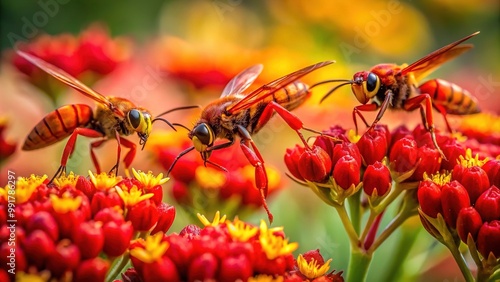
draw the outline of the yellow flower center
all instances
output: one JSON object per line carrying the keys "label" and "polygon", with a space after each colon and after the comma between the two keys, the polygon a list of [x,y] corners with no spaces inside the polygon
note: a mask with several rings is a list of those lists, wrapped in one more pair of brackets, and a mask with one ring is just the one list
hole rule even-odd
{"label": "yellow flower center", "polygon": [[82,202],[82,197],[78,196],[74,198],[72,196],[69,192],[66,192],[60,197],[54,194],[50,194],[50,198],[54,211],[55,211],[60,214],[64,214],[70,212],[75,211],[80,207]]}
{"label": "yellow flower center", "polygon": [[130,255],[136,258],[145,263],[151,263],[156,261],[160,259],[165,253],[169,246],[168,242],[163,241],[163,232],[159,232],[154,235],[146,237],[145,240],[141,238],[137,240],[142,243],[143,247],[135,247],[130,251]]}
{"label": "yellow flower center", "polygon": [[196,168],[195,174],[196,180],[202,188],[209,189],[220,189],[224,185],[226,181],[226,177],[225,173],[217,169],[210,167],[200,166]]}
{"label": "yellow flower center", "polygon": [[30,273],[20,272],[15,275],[17,276],[15,281],[20,282],[45,282],[50,280],[50,274],[51,273],[46,270],[35,274],[36,273]]}
{"label": "yellow flower center", "polygon": [[135,185],[131,187],[133,188],[127,189],[126,185],[121,187],[123,188],[121,188],[117,186],[115,188],[117,192],[123,201],[125,206],[129,207],[133,206],[142,201],[150,198],[154,196],[154,194],[152,193],[143,194],[143,191],[136,186]]}
{"label": "yellow flower center", "polygon": [[274,276],[262,274],[261,274],[254,277],[250,277],[248,280],[248,282],[283,282],[284,280],[283,276],[279,276],[275,278],[274,277]]}
{"label": "yellow flower center", "polygon": [[151,171],[147,171],[149,172],[147,174],[141,171],[137,171],[133,168],[132,167],[132,171],[135,178],[142,183],[145,187],[149,188],[166,183],[169,179],[167,176],[167,178],[163,178],[163,173],[161,173],[156,176],[153,175]]}
{"label": "yellow flower center", "polygon": [[479,159],[479,155],[477,153],[473,158],[472,156],[472,152],[470,148],[469,147],[466,151],[466,152],[465,156],[459,156],[459,164],[467,168],[473,167],[474,166],[478,166],[480,167],[484,165],[488,160],[488,158],[486,158],[482,160]]}
{"label": "yellow flower center", "polygon": [[352,129],[350,129],[347,133],[347,137],[350,142],[352,143],[356,143],[360,140],[361,136],[362,135],[356,134],[356,131]]}
{"label": "yellow flower center", "polygon": [[42,185],[47,178],[47,175],[37,176],[32,174],[29,178],[25,177],[19,177],[16,181],[14,186],[8,185],[1,189],[0,194],[6,200],[8,200],[8,196],[12,196],[17,204],[21,204],[27,202],[31,197],[34,191],[41,185]]}
{"label": "yellow flower center", "polygon": [[442,186],[450,182],[451,180],[451,176],[452,176],[451,172],[446,172],[433,174],[430,176],[426,175],[428,174],[424,172],[423,177],[424,180],[428,180],[429,179],[433,182],[439,186]]}
{"label": "yellow flower center", "polygon": [[66,186],[70,186],[75,187],[76,184],[79,176],[74,174],[73,172],[70,172],[68,175],[64,174],[61,176],[55,179],[54,178],[54,183],[60,188],[62,188]]}
{"label": "yellow flower center", "polygon": [[461,131],[471,130],[475,132],[480,132],[489,135],[493,133],[500,133],[500,117],[489,113],[478,113],[480,114],[469,115],[465,116],[462,120],[460,127]]}
{"label": "yellow flower center", "polygon": [[266,254],[266,256],[270,261],[280,256],[292,253],[294,251],[298,248],[298,244],[296,242],[292,243],[288,243],[288,239],[284,239],[283,237],[274,235],[275,229],[268,229],[267,225],[264,220],[261,219],[259,240],[261,244],[263,250]]}
{"label": "yellow flower center", "polygon": [[330,259],[322,265],[319,265],[317,261],[313,259],[308,263],[305,258],[301,255],[299,255],[297,259],[297,264],[301,273],[305,276],[310,279],[314,279],[322,276],[329,270],[332,259]]}
{"label": "yellow flower center", "polygon": [[122,177],[120,176],[116,176],[113,174],[108,175],[108,174],[103,172],[97,175],[94,175],[90,170],[89,172],[89,176],[91,181],[94,185],[97,191],[105,191],[116,186],[122,179]]}
{"label": "yellow flower center", "polygon": [[226,222],[229,233],[231,237],[232,238],[237,241],[244,242],[248,242],[250,238],[254,237],[257,233],[260,230],[256,227],[248,224],[243,221],[242,221],[237,218],[235,218],[233,222],[229,221],[229,220]]}
{"label": "yellow flower center", "polygon": [[226,220],[226,215],[222,216],[222,218],[220,217],[220,213],[221,212],[217,211],[212,222],[209,221],[205,216],[198,213],[197,214],[198,219],[201,221],[204,226],[214,226],[214,227],[225,222]]}

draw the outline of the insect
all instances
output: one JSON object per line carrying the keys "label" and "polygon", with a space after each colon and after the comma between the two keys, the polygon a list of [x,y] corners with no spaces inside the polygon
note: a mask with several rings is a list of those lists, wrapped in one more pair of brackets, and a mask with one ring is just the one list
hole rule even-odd
{"label": "insect", "polygon": [[46,115],[33,129],[28,135],[22,148],[24,150],[33,150],[43,148],[60,141],[69,136],[69,139],[63,151],[60,166],[51,181],[65,172],[68,159],[74,151],[77,135],[100,139],[91,143],[90,148],[91,157],[98,173],[101,171],[94,150],[110,139],[116,139],[118,144],[116,163],[110,171],[118,172],[121,150],[121,145],[129,149],[123,160],[126,171],[130,166],[136,153],[136,144],[122,137],[137,133],[140,140],[139,144],[144,148],[152,129],[152,125],[157,119],[166,123],[175,130],[172,124],[160,116],[176,110],[193,108],[194,106],[176,108],[166,112],[153,119],[151,114],[147,109],[135,106],[132,102],[124,98],[116,97],[104,97],[61,69],[34,56],[19,50],[16,52],[25,59],[55,78],[97,102],[97,107],[95,111],[87,104],[73,104],[63,106]]}
{"label": "insect", "polygon": [[[242,94],[256,79],[263,69],[262,65],[254,65],[244,70],[233,78],[225,87],[219,99],[212,102],[204,108],[199,119],[187,135],[192,141],[193,145],[180,153],[174,160],[167,173],[170,173],[178,159],[195,149],[199,152],[205,164],[209,163],[221,169],[225,170],[222,166],[210,162],[209,158],[213,151],[228,147],[234,144],[236,137],[240,137],[240,147],[247,159],[255,168],[255,180],[257,188],[261,191],[262,202],[271,223],[272,215],[267,206],[265,199],[267,195],[268,181],[263,159],[251,136],[259,131],[275,113],[279,114],[290,127],[295,130],[303,142],[308,145],[299,129],[313,130],[305,128],[299,118],[289,112],[301,105],[310,95],[309,87],[298,79],[317,69],[333,63],[332,61],[325,61],[304,68],[273,81],[247,94]],[[226,139],[226,142],[215,144],[216,139]]]}
{"label": "insect", "polygon": [[[436,109],[443,115],[448,131],[453,132],[446,117],[447,114],[460,115],[466,115],[480,112],[476,99],[466,90],[457,85],[441,79],[433,79],[418,86],[417,82],[442,64],[460,55],[474,46],[467,44],[459,44],[480,33],[476,32],[435,51],[409,65],[383,64],[376,65],[369,71],[363,71],[355,73],[352,80],[343,79],[322,81],[310,87],[314,87],[321,84],[333,82],[343,82],[332,89],[321,99],[321,103],[336,90],[345,85],[351,85],[351,89],[358,101],[362,104],[355,107],[352,114],[357,134],[358,128],[356,115],[358,115],[370,131],[382,117],[388,108],[411,111],[416,109],[420,110],[424,127],[430,132],[433,144],[443,157],[444,156],[437,143],[432,108]],[[360,111],[378,111],[378,113],[372,124],[368,124]]]}

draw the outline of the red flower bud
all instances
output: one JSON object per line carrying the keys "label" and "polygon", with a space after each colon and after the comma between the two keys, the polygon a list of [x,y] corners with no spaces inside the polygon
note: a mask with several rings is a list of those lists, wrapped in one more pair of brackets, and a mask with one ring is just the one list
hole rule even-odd
{"label": "red flower bud", "polygon": [[466,168],[463,172],[462,177],[460,182],[466,189],[469,195],[472,204],[474,204],[480,195],[490,187],[489,179],[486,173],[482,168],[477,166],[472,166],[474,167]]}
{"label": "red flower bud", "polygon": [[131,221],[135,231],[147,231],[151,229],[158,221],[159,213],[155,204],[151,201],[147,199],[142,201],[131,207],[127,215],[127,220]]}
{"label": "red flower bud", "polygon": [[27,220],[26,227],[26,231],[29,233],[35,230],[42,230],[54,241],[58,240],[59,234],[59,228],[53,216],[49,213],[45,211],[41,211],[34,214]]}
{"label": "red flower bud", "polygon": [[389,148],[390,151],[396,141],[406,137],[412,138],[413,134],[412,133],[405,125],[402,125],[396,128],[397,129],[392,130],[391,135],[391,140]]}
{"label": "red flower bud", "polygon": [[482,168],[487,174],[491,185],[496,185],[494,186],[500,187],[500,160],[490,160],[483,165]]}
{"label": "red flower bud", "polygon": [[96,192],[92,198],[91,203],[91,207],[92,215],[94,215],[101,210],[105,209],[106,208],[111,208],[115,206],[119,206],[119,207],[123,208],[123,202],[120,197],[116,192],[112,191],[105,192],[99,191],[97,192]]}
{"label": "red flower bud", "polygon": [[159,218],[157,224],[151,232],[151,236],[158,232],[163,232],[163,233],[167,232],[173,223],[176,213],[175,207],[162,202],[158,207]]}
{"label": "red flower bud", "polygon": [[114,222],[118,224],[122,223],[125,221],[123,215],[123,214],[112,208],[106,208],[104,209],[99,211],[94,217],[94,221],[99,221],[103,223],[104,224],[110,222]]}
{"label": "red flower bud", "polygon": [[475,240],[477,239],[477,235],[483,223],[480,215],[474,207],[470,206],[460,210],[457,220],[457,231],[459,236],[463,242],[467,243],[467,238],[469,233],[471,234],[473,239]]}
{"label": "red flower bud", "polygon": [[[9,242],[4,242],[0,246],[0,262],[3,269],[7,267],[13,267],[15,263],[15,269],[16,273],[19,272],[26,272],[28,269],[27,255],[26,257],[24,250],[20,247],[16,247],[14,252],[12,252],[12,246],[10,246]],[[39,231],[42,232],[44,231]]]}
{"label": "red flower bud", "polygon": [[320,254],[320,250],[318,249],[314,249],[316,250],[311,250],[306,252],[303,254],[302,255],[305,260],[309,263],[313,260],[317,261],[317,265],[321,265],[320,266],[324,264],[324,259],[322,255]]}
{"label": "red flower bud", "polygon": [[460,183],[456,181],[452,181],[452,182],[444,184],[441,190],[441,203],[443,211],[443,216],[445,221],[449,227],[455,229],[456,227],[458,214],[462,208],[470,206],[470,199],[466,190]]}
{"label": "red flower bud", "polygon": [[254,271],[261,274],[274,275],[282,275],[285,273],[287,266],[287,261],[284,256],[280,256],[272,260],[270,260],[266,257],[265,253],[261,252],[254,261]]}
{"label": "red flower bud", "polygon": [[418,189],[417,195],[419,203],[421,207],[422,212],[428,216],[433,218],[437,218],[438,213],[443,213],[442,209],[441,200],[441,188],[435,183],[430,180],[426,180],[421,182],[420,183]]}
{"label": "red flower bud", "polygon": [[180,231],[179,235],[186,238],[191,239],[195,237],[199,236],[200,232],[201,232],[201,228],[196,225],[192,224],[190,224],[186,226]]}
{"label": "red flower bud", "polygon": [[180,204],[189,204],[192,199],[191,199],[188,185],[183,182],[179,181],[174,181],[172,189],[172,195],[176,202]]}
{"label": "red flower bud", "polygon": [[98,257],[97,258],[89,259],[82,262],[78,267],[75,274],[74,279],[75,282],[81,282],[94,281],[96,282],[105,281],[106,275],[110,266],[108,261]]}
{"label": "red flower bud", "polygon": [[362,135],[360,139],[356,144],[359,149],[361,155],[363,160],[363,165],[369,165],[374,163],[377,161],[381,161],[386,156],[389,144],[387,138],[387,131],[383,130],[383,127],[368,131]]}
{"label": "red flower bud", "polygon": [[435,173],[439,170],[441,163],[441,157],[439,152],[435,148],[424,145],[418,149],[418,158],[420,161],[411,177],[408,179],[411,181],[419,181],[423,179],[423,175],[425,172],[428,176]]}
{"label": "red flower bud", "polygon": [[336,144],[334,148],[333,149],[333,155],[331,156],[332,162],[332,164],[336,164],[340,158],[346,155],[349,155],[355,158],[355,159],[361,168],[362,162],[362,158],[359,150],[357,145],[353,143],[347,142],[343,142],[339,144]]}
{"label": "red flower bud", "polygon": [[79,248],[81,255],[82,259],[86,259],[93,258],[99,255],[103,248],[104,242],[104,236],[102,228],[101,229],[102,224],[92,221],[84,222],[78,226],[77,230],[74,235],[74,240],[75,245]]}
{"label": "red flower bud", "polygon": [[157,185],[152,187],[151,188],[145,189],[145,193],[152,193],[153,195],[154,196],[150,198],[156,205],[160,205],[158,204],[162,203],[163,197],[163,189],[161,185]]}
{"label": "red flower bud", "polygon": [[389,158],[391,163],[391,167],[397,172],[401,173],[406,172],[412,170],[416,166],[418,159],[418,151],[416,142],[411,138],[406,137],[397,141],[396,142],[391,150]]}
{"label": "red flower bud", "polygon": [[46,260],[51,254],[55,250],[55,246],[54,242],[47,233],[41,230],[35,230],[30,234],[26,237],[23,243],[23,248],[29,261],[34,264],[40,267],[44,264]]}
{"label": "red flower bud", "polygon": [[358,163],[355,158],[349,155],[346,155],[339,160],[335,166],[333,172],[333,177],[338,185],[342,188],[347,190],[354,184],[355,186],[359,184],[360,180],[360,167]]}
{"label": "red flower bud", "polygon": [[298,166],[298,170],[303,179],[314,182],[325,182],[330,174],[332,166],[331,160],[327,153],[320,147],[314,145],[312,150],[305,150],[302,154],[299,159]]}
{"label": "red flower bud", "polygon": [[500,240],[497,238],[500,238],[500,220],[495,220],[490,222],[486,222],[482,225],[480,229],[477,237],[477,241],[476,245],[480,253],[486,258],[489,256],[490,252],[492,252],[496,258],[500,258]]}
{"label": "red flower bud", "polygon": [[232,256],[224,258],[221,262],[218,281],[225,281],[229,282],[236,281],[246,281],[252,276],[253,272],[253,267],[251,261],[244,255],[239,255],[234,257]]}
{"label": "red flower bud", "polygon": [[334,137],[322,135],[317,137],[316,136],[315,142],[314,140],[313,146],[318,146],[322,148],[332,159],[333,156],[333,151],[336,144],[342,143],[339,141],[334,139]]}
{"label": "red flower bud", "polygon": [[113,221],[103,224],[104,244],[103,249],[104,253],[111,257],[121,256],[128,248],[133,235],[133,228],[130,222],[117,223]]}
{"label": "red flower bud", "polygon": [[[180,281],[179,274],[174,263],[167,257],[163,256],[158,260],[152,263],[148,263],[144,264],[142,274],[142,281],[146,282],[167,281],[171,281],[173,282]],[[200,271],[204,271],[201,269],[200,267]]]}
{"label": "red flower bud", "polygon": [[50,271],[53,276],[57,277],[61,277],[65,273],[69,271],[71,272],[77,268],[80,262],[80,252],[77,246],[69,242],[69,240],[62,240],[56,247],[55,251],[51,253],[50,257],[48,258],[46,267]]}
{"label": "red flower bud", "polygon": [[299,146],[300,145],[296,145],[293,149],[288,148],[287,150],[286,148],[286,153],[284,159],[286,165],[291,174],[296,178],[303,181],[304,180],[299,172],[299,160],[305,149],[304,148]]}
{"label": "red flower bud", "polygon": [[447,170],[451,171],[457,164],[457,160],[458,161],[460,156],[465,156],[466,152],[465,153],[465,148],[461,145],[454,139],[452,139],[452,140],[443,144],[439,144],[440,147],[447,159],[443,159],[441,165],[441,169],[443,170]]}
{"label": "red flower bud", "polygon": [[87,196],[89,200],[92,199],[93,196],[96,191],[95,187],[94,186],[88,178],[81,176],[79,176],[77,180],[77,182],[75,186],[76,189],[82,192]]}
{"label": "red flower bud", "polygon": [[480,195],[476,202],[475,207],[481,216],[484,221],[489,221],[496,220],[500,219],[500,190],[496,186],[492,186],[492,187],[488,189]]}
{"label": "red flower bud", "polygon": [[392,181],[389,169],[378,161],[371,165],[368,165],[365,171],[363,178],[363,189],[366,194],[372,196],[374,191],[376,188],[378,196],[382,196],[386,194],[389,190],[391,186]]}
{"label": "red flower bud", "polygon": [[216,256],[210,253],[204,253],[198,257],[194,258],[189,267],[188,274],[188,281],[206,281],[212,279],[216,279],[219,266],[218,260]]}
{"label": "red flower bud", "polygon": [[179,272],[180,273],[187,273],[187,272],[193,251],[193,246],[190,240],[186,238],[176,234],[172,234],[165,238],[169,244],[169,246],[165,254],[166,256],[170,258],[175,265]]}

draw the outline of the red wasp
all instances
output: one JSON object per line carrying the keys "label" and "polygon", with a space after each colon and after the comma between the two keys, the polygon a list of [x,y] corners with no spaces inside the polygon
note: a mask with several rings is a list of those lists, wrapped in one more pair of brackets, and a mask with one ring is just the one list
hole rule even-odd
{"label": "red wasp", "polygon": [[97,102],[97,107],[94,112],[90,106],[83,104],[73,104],[63,106],[46,115],[33,129],[28,135],[23,146],[22,150],[33,150],[43,148],[70,136],[62,154],[61,164],[51,181],[55,178],[65,173],[67,162],[75,147],[77,135],[100,139],[92,143],[90,147],[91,157],[98,173],[101,171],[94,150],[110,139],[116,139],[118,146],[116,163],[111,171],[115,170],[115,175],[118,171],[118,167],[122,145],[130,150],[125,156],[123,161],[126,169],[130,167],[136,153],[136,144],[122,137],[137,133],[140,139],[139,144],[144,147],[151,131],[152,125],[157,119],[166,123],[175,130],[172,124],[159,116],[178,110],[194,108],[196,106],[179,107],[166,112],[153,119],[150,113],[147,109],[135,106],[132,102],[124,98],[116,97],[104,97],[61,69],[37,57],[21,51],[16,51],[19,55],[60,81]]}
{"label": "red wasp", "polygon": [[[240,138],[240,146],[249,162],[255,167],[255,179],[257,188],[261,191],[262,201],[270,221],[272,222],[272,215],[267,206],[265,199],[267,195],[268,181],[263,159],[251,136],[259,131],[275,113],[279,114],[290,127],[295,130],[307,147],[307,143],[299,130],[301,129],[312,130],[305,128],[299,118],[289,112],[301,105],[311,94],[309,87],[304,83],[297,80],[303,76],[319,68],[329,65],[333,61],[325,61],[304,68],[280,78],[257,89],[247,94],[242,93],[254,82],[263,69],[263,65],[255,65],[246,69],[234,77],[225,87],[219,99],[212,102],[204,108],[198,121],[188,135],[194,145],[180,153],[174,160],[168,171],[170,173],[178,159],[194,149],[199,152],[204,162],[208,163],[225,170],[222,166],[210,162],[209,158],[213,151],[228,147],[234,144],[236,137]],[[227,139],[227,142],[215,144],[215,139]]]}
{"label": "red wasp", "polygon": [[[418,86],[417,82],[442,64],[460,55],[474,46],[469,44],[459,44],[480,33],[476,32],[435,51],[409,65],[383,64],[376,65],[369,71],[363,71],[355,73],[352,80],[329,80],[317,83],[311,87],[330,82],[343,82],[330,90],[321,100],[323,101],[336,90],[345,85],[350,85],[354,94],[361,105],[355,107],[352,114],[357,134],[358,130],[356,115],[358,115],[370,131],[382,117],[388,108],[410,111],[420,109],[423,123],[426,129],[430,132],[433,143],[437,150],[444,156],[437,143],[435,132],[435,128],[432,111],[432,107],[438,110],[443,116],[449,132],[453,132],[446,117],[447,114],[458,115],[468,115],[480,112],[476,99],[466,90],[454,84],[441,79],[430,80]],[[378,111],[378,115],[370,126],[367,122],[360,111]]]}

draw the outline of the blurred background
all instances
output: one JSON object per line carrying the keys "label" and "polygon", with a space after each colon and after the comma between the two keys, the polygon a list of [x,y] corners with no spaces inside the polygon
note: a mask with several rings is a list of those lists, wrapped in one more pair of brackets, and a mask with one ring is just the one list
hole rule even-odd
{"label": "blurred background", "polygon": [[[1,163],[0,185],[5,185],[8,170],[15,171],[18,176],[27,176],[32,173],[52,175],[57,169],[65,141],[40,150],[26,152],[20,150],[26,136],[37,122],[49,112],[62,105],[72,103],[95,104],[16,58],[11,50],[16,44],[63,68],[104,95],[120,96],[148,109],[155,115],[172,108],[187,105],[205,105],[218,97],[225,84],[235,75],[246,67],[259,63],[264,64],[264,71],[255,83],[254,88],[308,65],[325,60],[336,60],[335,64],[320,69],[303,78],[308,84],[328,79],[350,79],[355,72],[368,69],[379,63],[410,63],[441,47],[476,31],[482,32],[469,41],[475,48],[431,73],[430,78],[442,78],[458,84],[472,93],[485,112],[500,113],[500,3],[493,0],[469,1],[463,0],[389,1],[359,0],[354,3],[345,1],[260,1],[226,0],[172,1],[102,1],[52,0],[24,1],[2,0],[0,12],[2,60],[0,79],[0,124],[7,142],[17,144],[16,152]],[[333,269],[346,269],[349,251],[347,238],[334,210],[323,203],[311,192],[287,179],[283,159],[284,151],[300,141],[281,119],[275,118],[254,138],[266,162],[277,171],[281,189],[268,200],[275,219],[275,226],[284,226],[289,239],[300,243],[300,252],[319,248],[326,258],[333,258]],[[462,280],[462,276],[444,248],[419,228],[420,235],[403,267],[403,277],[416,281]],[[310,100],[295,112],[307,126],[319,130],[335,125],[352,128],[351,110],[358,103],[348,87],[342,88],[320,105],[319,100],[332,86],[322,86],[315,89]],[[158,147],[167,147],[178,154],[187,138],[185,130],[171,136],[165,124],[155,125],[152,140],[143,152],[138,152],[132,167],[156,173],[167,171],[158,159]],[[67,169],[84,175],[93,168],[88,151],[89,140],[80,137]],[[377,252],[370,270],[370,281],[381,281],[389,276],[383,272],[384,258],[390,255],[397,243],[397,233]],[[418,113],[386,113],[382,121],[392,128],[404,122],[410,128],[421,122]],[[105,169],[113,166],[116,154],[116,142],[109,142],[97,151],[101,166]],[[168,114],[167,119],[190,127],[196,120],[199,110]],[[192,219],[180,211],[173,229],[177,232]],[[265,216],[261,208],[247,219],[256,223]],[[460,118],[450,118],[452,126],[460,125]],[[167,191],[172,188],[173,180],[165,185]],[[437,115],[438,128],[442,126],[442,119]],[[366,118],[371,121],[375,115],[367,113]],[[417,226],[421,223],[416,219],[411,225]],[[139,141],[135,135],[129,140]]]}

